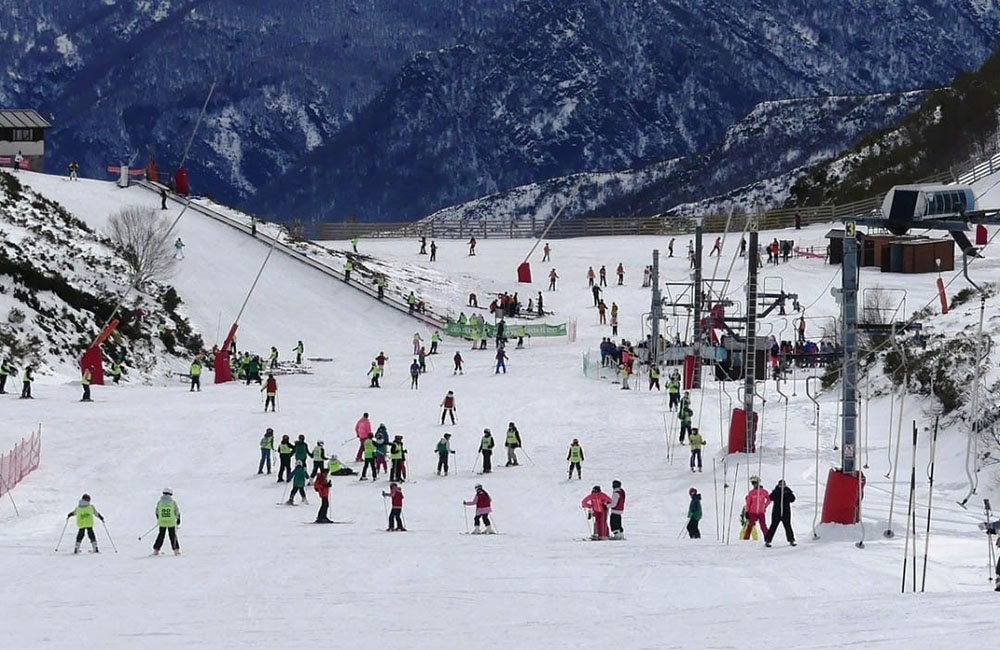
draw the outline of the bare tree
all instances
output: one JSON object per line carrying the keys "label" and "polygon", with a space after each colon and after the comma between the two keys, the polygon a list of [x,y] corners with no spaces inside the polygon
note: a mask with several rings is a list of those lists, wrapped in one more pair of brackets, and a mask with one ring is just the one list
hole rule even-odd
{"label": "bare tree", "polygon": [[110,237],[120,247],[124,259],[132,271],[132,283],[139,287],[152,280],[165,280],[171,276],[174,265],[174,259],[168,241],[170,222],[153,209],[142,206],[128,206],[111,216],[109,220]]}

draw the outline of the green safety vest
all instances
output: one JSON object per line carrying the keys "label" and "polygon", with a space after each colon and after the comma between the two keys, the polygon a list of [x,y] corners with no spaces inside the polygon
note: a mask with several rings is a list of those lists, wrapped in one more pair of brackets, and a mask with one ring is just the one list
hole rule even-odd
{"label": "green safety vest", "polygon": [[158,526],[168,528],[177,526],[177,507],[175,502],[170,498],[165,499],[161,498],[156,507],[157,519]]}
{"label": "green safety vest", "polygon": [[112,376],[117,376],[121,374],[122,372],[121,366],[117,363],[113,363],[111,371]]}
{"label": "green safety vest", "polygon": [[512,429],[507,431],[506,439],[507,445],[514,445],[518,444],[518,433]]}
{"label": "green safety vest", "polygon": [[279,454],[291,454],[293,450],[289,443],[282,441],[279,446]]}
{"label": "green safety vest", "polygon": [[403,456],[403,447],[402,443],[397,443],[393,442],[391,446],[390,453],[390,460],[402,460]]}
{"label": "green safety vest", "polygon": [[704,440],[700,434],[689,434],[689,445],[692,450],[699,450],[705,445]]}
{"label": "green safety vest", "polygon": [[315,461],[323,460],[324,450],[322,446],[316,445],[312,452],[312,456]]}
{"label": "green safety vest", "polygon": [[329,473],[333,474],[342,469],[342,465],[339,460],[331,459],[329,462]]}
{"label": "green safety vest", "polygon": [[300,344],[296,346],[295,351],[298,354],[302,354],[304,351],[304,345]]}
{"label": "green safety vest", "polygon": [[200,364],[196,362],[191,364],[190,369],[190,375],[194,377],[200,376],[202,368]]}
{"label": "green safety vest", "polygon": [[675,380],[671,380],[668,386],[668,392],[676,394],[680,392],[679,384]]}
{"label": "green safety vest", "polygon": [[371,438],[365,438],[363,445],[363,455],[364,459],[369,460],[373,458],[375,453],[375,445]]}
{"label": "green safety vest", "polygon": [[385,283],[385,279],[383,277],[379,276],[376,280],[377,286],[382,287],[384,287]]}
{"label": "green safety vest", "polygon": [[91,372],[87,369],[83,374],[81,380],[81,385],[87,386],[91,384]]}
{"label": "green safety vest", "polygon": [[437,444],[436,449],[437,453],[441,454],[445,454],[449,451],[448,446],[448,442],[442,438]]}
{"label": "green safety vest", "polygon": [[22,376],[22,381],[27,382],[31,382],[33,379],[32,374],[30,370],[26,368]]}
{"label": "green safety vest", "polygon": [[353,268],[353,267],[352,263],[348,261],[348,262],[345,263],[345,267],[344,267],[346,272],[350,272]]}
{"label": "green safety vest", "polygon": [[481,440],[480,450],[492,450],[495,444],[492,436],[484,436]]}
{"label": "green safety vest", "polygon": [[441,341],[441,337],[439,336],[437,332],[433,332],[431,337],[431,341],[434,342],[439,342]]}
{"label": "green safety vest", "polygon": [[0,376],[8,376],[11,372],[11,368],[5,363],[0,364]]}
{"label": "green safety vest", "polygon": [[93,505],[89,505],[85,506],[78,506],[75,510],[76,525],[80,528],[92,528],[94,524],[95,514],[95,509]]}
{"label": "green safety vest", "polygon": [[651,378],[658,379],[661,375],[661,371],[656,367],[654,366],[650,368],[650,372],[649,373]]}
{"label": "green safety vest", "polygon": [[583,458],[583,453],[581,445],[571,445],[569,449],[569,456],[570,462],[577,463],[582,462]]}
{"label": "green safety vest", "polygon": [[680,413],[680,419],[683,424],[690,424],[693,413],[690,409],[682,409]]}
{"label": "green safety vest", "polygon": [[260,447],[263,449],[273,449],[273,436],[265,436],[260,440]]}

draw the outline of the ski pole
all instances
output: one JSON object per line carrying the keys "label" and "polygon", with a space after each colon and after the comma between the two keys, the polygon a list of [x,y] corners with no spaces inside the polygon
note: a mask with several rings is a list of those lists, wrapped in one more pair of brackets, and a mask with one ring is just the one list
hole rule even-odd
{"label": "ski pole", "polygon": [[685,525],[684,525],[678,535],[676,539],[681,540],[684,535],[684,534],[687,530],[687,526]]}
{"label": "ski pole", "polygon": [[158,524],[152,527],[144,533],[138,536],[138,540],[140,541],[150,533],[157,529],[158,528]]}
{"label": "ski pole", "polygon": [[103,526],[110,542],[115,553],[117,554],[118,552],[117,548],[109,531],[105,521],[101,519],[102,526]]}
{"label": "ski pole", "polygon": [[55,548],[55,552],[58,552],[62,540],[69,521],[69,517],[67,517],[64,522],[64,525],[58,540]]}
{"label": "ski pole", "polygon": [[927,517],[923,558],[923,562],[921,584],[921,592],[925,592],[928,555],[928,551],[931,526],[931,520],[933,493],[934,471],[935,465],[936,443],[938,430],[939,418],[935,416],[935,422],[930,451],[930,466],[928,476],[929,480]]}
{"label": "ski pole", "polygon": [[481,455],[481,449],[477,454],[474,460],[474,464],[473,467],[471,471],[475,473],[476,468],[478,467],[480,455]]}
{"label": "ski pole", "polygon": [[465,523],[466,533],[469,533],[468,511],[468,507],[467,505],[463,503],[463,512],[465,520]]}
{"label": "ski pole", "polygon": [[382,496],[385,515],[388,519],[388,506],[386,500],[387,497],[383,494]]}
{"label": "ski pole", "polygon": [[537,467],[536,463],[533,460],[527,453],[524,449],[525,448],[521,447],[521,450],[524,455],[529,461],[532,465]]}

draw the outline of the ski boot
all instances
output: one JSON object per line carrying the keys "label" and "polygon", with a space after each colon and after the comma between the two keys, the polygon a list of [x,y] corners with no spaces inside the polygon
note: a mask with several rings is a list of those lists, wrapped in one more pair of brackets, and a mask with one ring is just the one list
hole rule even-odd
{"label": "ski boot", "polygon": [[178,548],[172,550],[175,556],[179,556],[181,553],[180,549]]}
{"label": "ski boot", "polygon": [[154,549],[152,553],[153,556],[159,556],[160,554],[160,550],[158,549]]}
{"label": "ski boot", "polygon": [[92,542],[92,553],[96,554],[100,552],[98,546],[96,542]]}
{"label": "ski boot", "polygon": [[79,554],[80,552],[80,543],[76,543],[74,547],[73,554]]}
{"label": "ski boot", "polygon": [[479,525],[476,525],[471,532],[471,534],[476,535],[482,534],[482,530],[481,530]]}
{"label": "ski boot", "polygon": [[487,525],[485,530],[485,534],[496,534],[496,530],[491,526],[493,525]]}

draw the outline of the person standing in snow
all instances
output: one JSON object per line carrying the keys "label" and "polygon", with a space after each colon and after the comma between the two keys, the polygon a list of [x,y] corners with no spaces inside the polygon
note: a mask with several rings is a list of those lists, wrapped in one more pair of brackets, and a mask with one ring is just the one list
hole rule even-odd
{"label": "person standing in snow", "polygon": [[506,360],[508,360],[508,357],[503,346],[500,346],[497,350],[495,355],[496,359],[496,365],[495,374],[499,374],[501,370],[506,374]]}
{"label": "person standing in snow", "polygon": [[430,245],[430,254],[429,261],[433,262],[436,261],[436,257],[437,247],[436,243],[433,239]]}
{"label": "person standing in snow", "polygon": [[294,449],[287,434],[283,436],[278,448],[279,460],[279,469],[276,483],[284,482],[291,479],[291,460]]}
{"label": "person standing in snow", "polygon": [[768,530],[766,526],[766,510],[771,501],[768,491],[759,485],[760,480],[756,475],[750,478],[752,488],[746,495],[744,509],[747,521],[743,530],[742,539],[748,541],[755,530],[756,524],[760,525],[761,531],[766,537]]}
{"label": "person standing in snow", "polygon": [[690,468],[693,474],[696,470],[696,461],[697,463],[697,471],[702,472],[702,449],[706,444],[698,429],[694,427],[688,437],[688,441],[690,446]]}
{"label": "person standing in snow", "polygon": [[69,180],[78,180],[79,164],[74,160],[69,164],[68,169],[68,174]]}
{"label": "person standing in snow", "polygon": [[424,347],[421,347],[418,353],[418,364],[420,369],[420,373],[422,374],[427,372],[426,360],[427,354]]}
{"label": "person standing in snow", "polygon": [[364,463],[361,475],[359,481],[367,480],[367,473],[370,467],[372,474],[372,481],[377,480],[378,472],[376,464],[376,445],[372,438],[365,438],[362,442],[362,456]]}
{"label": "person standing in snow", "polygon": [[619,480],[614,480],[612,483],[613,490],[609,506],[610,514],[610,529],[612,536],[616,539],[624,539],[622,521],[622,517],[626,501],[626,494]]}
{"label": "person standing in snow", "polygon": [[404,446],[402,435],[395,435],[390,447],[390,481],[394,481],[401,482],[405,480],[405,470],[406,450]]}
{"label": "person standing in snow", "polygon": [[423,341],[419,333],[420,332],[416,332],[413,337],[412,341],[413,347],[413,355],[417,355],[422,346]]}
{"label": "person standing in snow", "polygon": [[24,158],[21,151],[19,151],[14,157],[12,161],[12,166],[15,172],[20,169]]}
{"label": "person standing in snow", "polygon": [[686,529],[691,539],[700,539],[699,521],[702,517],[701,493],[700,495],[695,487],[689,489],[690,502],[687,516],[688,520]]}
{"label": "person standing in snow", "polygon": [[11,364],[9,359],[5,359],[0,365],[0,394],[6,394],[5,387],[8,377],[11,376],[16,375],[17,371],[15,367]]}
{"label": "person standing in snow", "polygon": [[452,426],[456,424],[455,414],[457,407],[453,391],[449,390],[440,405],[442,409],[441,416],[441,425],[444,426],[446,416],[450,417]]}
{"label": "person standing in snow", "polygon": [[469,256],[475,256],[476,254],[475,250],[477,242],[474,236],[470,238],[468,243],[469,247]]}
{"label": "person standing in snow", "polygon": [[349,257],[344,262],[343,279],[344,283],[350,282],[350,276],[353,269],[353,264]]}
{"label": "person standing in snow", "polygon": [[370,368],[367,375],[371,377],[370,383],[369,387],[380,388],[380,384],[379,381],[381,373],[382,368],[378,365],[376,361],[372,361]]}
{"label": "person standing in snow", "polygon": [[437,475],[441,475],[442,471],[445,476],[448,476],[449,466],[449,456],[455,453],[450,446],[451,433],[445,433],[441,440],[437,444],[435,450],[438,455]]}
{"label": "person standing in snow", "polygon": [[358,253],[358,249],[359,237],[357,236],[353,236],[350,240],[352,247],[353,252],[356,254]]}
{"label": "person standing in snow", "polygon": [[383,300],[385,295],[386,277],[382,274],[377,274],[375,278],[376,285],[377,289],[377,297],[379,300]]}
{"label": "person standing in snow", "polygon": [[480,528],[480,523],[485,524],[485,532],[487,534],[495,534],[495,531],[490,521],[490,516],[492,509],[492,501],[490,495],[486,492],[481,484],[475,484],[475,495],[471,500],[463,501],[464,506],[475,506],[474,527],[470,534],[481,534],[484,532]]}
{"label": "person standing in snow", "polygon": [[110,373],[113,381],[116,385],[119,384],[123,373],[123,370],[121,364],[118,360],[113,360]]}
{"label": "person standing in snow", "polygon": [[766,547],[770,547],[779,523],[784,527],[787,542],[792,546],[796,546],[795,536],[791,524],[791,505],[795,500],[795,496],[792,490],[786,485],[784,480],[779,480],[769,496],[772,505],[771,516],[771,522],[764,536]]}
{"label": "person standing in snow", "polygon": [[92,378],[91,368],[87,367],[83,369],[81,376],[81,384],[83,392],[81,401],[88,402],[92,402],[90,389]]}
{"label": "person standing in snow", "polygon": [[651,390],[655,387],[657,391],[661,390],[660,385],[661,370],[657,364],[651,364],[649,368],[649,390]]}
{"label": "person standing in snow", "polygon": [[568,479],[571,479],[574,468],[576,468],[578,479],[582,479],[581,472],[581,466],[584,459],[584,453],[578,439],[574,438],[568,450],[567,461],[569,462],[568,475]]}
{"label": "person standing in snow", "polygon": [[551,249],[549,243],[546,243],[543,248],[543,257],[542,261],[545,262],[550,261],[550,257]]}
{"label": "person standing in snow", "polygon": [[302,364],[302,356],[304,352],[304,348],[303,341],[299,340],[293,351],[296,355],[296,362],[297,366]]}
{"label": "person standing in snow", "polygon": [[540,290],[537,294],[536,305],[537,315],[540,317],[544,315],[543,302],[542,292]]}
{"label": "person standing in snow", "polygon": [[586,276],[588,281],[588,287],[592,288],[595,287],[595,279],[596,275],[594,271],[592,265],[588,269]]}
{"label": "person standing in snow", "polygon": [[492,464],[491,462],[493,450],[495,443],[489,428],[485,428],[481,440],[479,447],[479,452],[482,456],[483,460],[483,474],[491,473],[492,469]]}
{"label": "person standing in snow", "polygon": [[607,516],[611,498],[601,490],[600,486],[595,485],[592,489],[591,493],[584,498],[581,503],[581,507],[588,511],[588,519],[594,519],[594,532],[591,537],[592,540],[607,539],[609,536]]}
{"label": "person standing in snow", "polygon": [[721,237],[717,237],[710,253],[710,257],[717,254],[721,256],[722,248],[722,241]]}
{"label": "person standing in snow", "polygon": [[463,367],[462,368],[463,360],[460,351],[456,351],[453,358],[454,364],[453,376],[457,374],[464,374]]}
{"label": "person standing in snow", "polygon": [[259,444],[261,456],[257,474],[264,474],[265,463],[266,464],[267,474],[271,474],[271,454],[274,450],[274,433],[272,427],[267,429]]}
{"label": "person standing in snow", "polygon": [[519,465],[516,453],[516,449],[522,446],[521,438],[518,430],[514,422],[510,422],[506,433],[505,446],[507,450],[507,458],[506,467],[515,466]]}
{"label": "person standing in snow", "polygon": [[183,251],[185,244],[179,236],[175,241],[174,245],[175,251],[174,258],[183,260],[185,256]]}
{"label": "person standing in snow", "polygon": [[623,264],[621,261],[616,269],[617,281],[618,286],[623,286],[624,280],[624,269]]}
{"label": "person standing in snow", "polygon": [[383,498],[391,498],[391,507],[388,519],[388,532],[398,531],[405,532],[406,528],[403,526],[402,517],[402,511],[404,496],[402,490],[396,482],[391,482],[389,488],[389,492],[382,491]]}
{"label": "person standing in snow", "polygon": [[193,392],[197,389],[200,393],[200,377],[202,369],[201,363],[198,357],[195,357],[190,365],[189,369],[190,387],[189,392]]}
{"label": "person standing in snow", "polygon": [[675,238],[672,237],[669,242],[668,245],[668,257],[673,257],[674,255],[674,248]]}
{"label": "person standing in snow", "polygon": [[299,434],[293,448],[293,454],[296,461],[304,466],[305,468],[307,460],[311,454],[307,443],[304,434]]}
{"label": "person standing in snow", "polygon": [[556,284],[559,277],[557,273],[555,268],[552,268],[549,274],[549,284],[548,291],[556,291]]}
{"label": "person standing in snow", "polygon": [[373,438],[375,449],[375,467],[384,474],[388,472],[386,457],[386,453],[388,449],[389,443],[388,433],[385,425],[380,423]]}
{"label": "person standing in snow", "polygon": [[277,348],[274,346],[272,346],[270,351],[269,362],[271,370],[277,369],[279,364],[278,365],[279,354]]}
{"label": "person standing in snow", "polygon": [[159,530],[153,546],[153,555],[159,555],[165,536],[169,536],[171,547],[175,555],[180,555],[180,547],[176,530],[181,524],[181,516],[179,507],[173,498],[173,491],[166,487],[156,505],[155,514]]}
{"label": "person standing in snow", "polygon": [[103,522],[104,518],[96,509],[93,505],[89,494],[83,494],[77,506],[74,510],[67,514],[66,518],[68,519],[75,516],[78,529],[73,554],[79,554],[81,543],[85,535],[88,537],[92,545],[92,553],[99,553],[96,536],[93,529],[95,516]]}
{"label": "person standing in snow", "polygon": [[419,255],[423,255],[427,254],[426,250],[427,242],[426,236],[421,236],[420,241],[420,246]]}
{"label": "person standing in snow", "polygon": [[431,337],[431,346],[429,354],[433,355],[438,354],[438,345],[442,339],[438,331],[433,331]]}
{"label": "person standing in snow", "polygon": [[320,469],[319,475],[316,479],[313,486],[320,500],[320,506],[314,523],[321,524],[330,524],[334,522],[328,518],[329,504],[329,494],[332,483],[325,467]]}
{"label": "person standing in snow", "polygon": [[667,389],[669,400],[668,409],[672,411],[679,406],[680,398],[680,386],[679,379],[672,375],[671,375],[668,382]]}
{"label": "person standing in snow", "polygon": [[314,479],[320,472],[325,470],[327,458],[326,455],[323,441],[319,440],[313,448],[311,452],[311,456],[313,461],[313,468],[309,479]]}
{"label": "person standing in snow", "polygon": [[691,408],[682,405],[680,408],[678,418],[679,416],[680,424],[679,441],[683,446],[685,438],[685,434],[690,435],[692,428],[692,422],[693,412]]}
{"label": "person standing in snow", "polygon": [[276,402],[277,382],[272,373],[269,373],[264,387],[262,387],[261,392],[266,392],[264,411],[266,413],[270,404],[272,413],[276,411]]}
{"label": "person standing in snow", "polygon": [[410,389],[418,389],[418,384],[419,376],[421,372],[421,368],[419,363],[417,359],[414,359],[410,366],[410,372],[411,380]]}
{"label": "person standing in snow", "polygon": [[593,300],[594,307],[598,307],[602,301],[600,296],[601,294],[601,287],[594,285],[591,289]]}
{"label": "person standing in snow", "polygon": [[22,399],[33,399],[31,390],[34,377],[34,370],[32,365],[27,365],[22,375],[22,389],[20,397]]}
{"label": "person standing in snow", "polygon": [[297,460],[295,469],[293,471],[291,477],[292,489],[285,505],[294,505],[294,498],[297,493],[301,496],[301,503],[308,504],[304,488],[307,480],[308,474],[306,470],[304,461]]}
{"label": "person standing in snow", "polygon": [[359,446],[356,455],[355,462],[361,462],[364,449],[364,445],[365,441],[372,436],[371,425],[368,412],[364,412],[355,425],[354,430],[356,436],[359,442]]}

